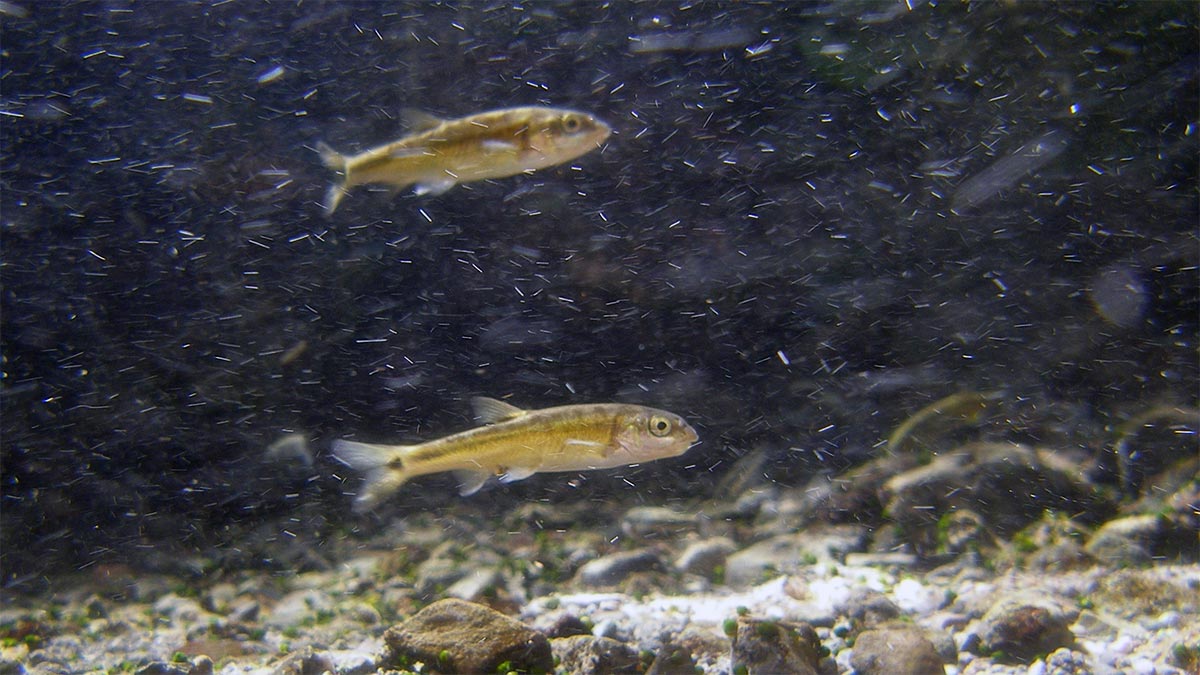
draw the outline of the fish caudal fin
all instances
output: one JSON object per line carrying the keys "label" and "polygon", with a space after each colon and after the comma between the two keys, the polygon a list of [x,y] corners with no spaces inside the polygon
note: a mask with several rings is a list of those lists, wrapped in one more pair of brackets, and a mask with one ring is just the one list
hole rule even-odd
{"label": "fish caudal fin", "polygon": [[342,440],[338,440],[333,444],[332,451],[335,458],[340,462],[357,471],[366,472],[366,480],[355,502],[355,512],[369,511],[384,499],[396,492],[409,479],[409,474],[404,467],[402,457],[409,450],[408,446],[381,445]]}
{"label": "fish caudal fin", "polygon": [[342,174],[342,180],[331,185],[326,194],[324,205],[326,215],[331,215],[336,209],[346,194],[346,186],[349,176],[346,157],[339,153],[323,142],[319,142],[317,148],[323,163],[328,168]]}

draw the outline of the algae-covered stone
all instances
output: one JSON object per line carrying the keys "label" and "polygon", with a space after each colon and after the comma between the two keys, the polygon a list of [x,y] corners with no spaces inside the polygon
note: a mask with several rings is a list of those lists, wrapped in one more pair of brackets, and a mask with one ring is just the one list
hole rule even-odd
{"label": "algae-covered stone", "polygon": [[387,647],[383,663],[389,665],[401,665],[422,662],[442,673],[492,673],[506,661],[511,669],[548,672],[553,669],[553,658],[549,642],[543,634],[524,624],[484,606],[455,599],[445,599],[429,605],[400,625],[388,629],[383,636]]}
{"label": "algae-covered stone", "polygon": [[1062,647],[1073,647],[1076,641],[1070,627],[1078,617],[1079,610],[1046,594],[1032,591],[1015,595],[996,604],[982,618],[978,627],[974,632],[979,640],[973,651],[982,654],[993,654],[1000,661],[1026,663]]}
{"label": "algae-covered stone", "polygon": [[817,675],[821,658],[820,641],[814,630],[809,624],[802,622],[763,620],[742,616],[737,619],[732,648],[732,667],[736,673],[742,668],[750,675],[761,673],[791,673],[795,675]]}
{"label": "algae-covered stone", "polygon": [[685,646],[671,642],[667,642],[660,647],[653,661],[645,675],[694,675],[697,671],[696,663],[689,649]]}

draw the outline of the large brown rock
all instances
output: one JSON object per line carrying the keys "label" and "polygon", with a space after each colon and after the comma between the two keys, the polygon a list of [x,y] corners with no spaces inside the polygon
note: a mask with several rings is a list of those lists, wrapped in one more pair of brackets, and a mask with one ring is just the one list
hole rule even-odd
{"label": "large brown rock", "polygon": [[384,635],[387,650],[384,656],[384,665],[411,665],[419,661],[439,673],[493,673],[501,663],[508,662],[513,670],[538,670],[549,673],[554,667],[550,644],[543,634],[524,624],[484,606],[456,599],[446,599],[434,603],[418,612],[402,624],[388,629]]}

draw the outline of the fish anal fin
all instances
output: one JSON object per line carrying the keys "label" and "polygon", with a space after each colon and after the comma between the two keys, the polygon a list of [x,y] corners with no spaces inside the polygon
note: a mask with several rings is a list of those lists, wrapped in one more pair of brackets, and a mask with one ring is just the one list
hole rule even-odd
{"label": "fish anal fin", "polygon": [[445,120],[427,112],[414,108],[405,108],[401,110],[401,117],[402,121],[409,130],[414,133],[418,133],[426,131],[441,125],[446,122]]}
{"label": "fish anal fin", "polygon": [[460,496],[468,496],[473,494],[481,488],[493,474],[486,471],[466,470],[461,470],[453,472],[460,483]]}
{"label": "fish anal fin", "polygon": [[527,414],[527,411],[497,399],[486,397],[472,397],[471,402],[472,408],[478,421],[485,424],[493,424],[519,418]]}
{"label": "fish anal fin", "polygon": [[501,483],[509,483],[523,480],[538,472],[536,467],[511,467],[498,478]]}
{"label": "fish anal fin", "polygon": [[414,193],[419,196],[429,195],[436,196],[444,193],[457,184],[457,181],[451,178],[423,181],[416,184],[414,188]]}
{"label": "fish anal fin", "polygon": [[404,470],[383,468],[368,473],[366,480],[354,502],[354,512],[361,513],[372,510],[380,503],[397,492],[408,479],[408,474]]}
{"label": "fish anal fin", "polygon": [[325,215],[331,216],[347,193],[342,183],[335,183],[330,186],[326,194],[323,206]]}
{"label": "fish anal fin", "polygon": [[323,142],[318,142],[317,150],[324,165],[328,168],[342,175],[342,180],[334,183],[328,188],[323,206],[326,216],[330,216],[336,209],[340,202],[346,194],[346,187],[349,180],[346,157]]}

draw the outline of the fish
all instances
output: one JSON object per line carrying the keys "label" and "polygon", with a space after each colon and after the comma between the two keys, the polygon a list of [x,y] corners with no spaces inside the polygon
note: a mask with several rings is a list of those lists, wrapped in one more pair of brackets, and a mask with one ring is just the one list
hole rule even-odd
{"label": "fish", "polygon": [[898,453],[903,445],[914,436],[914,431],[920,427],[925,427],[927,431],[943,434],[955,426],[976,423],[989,405],[998,404],[1004,396],[1002,391],[962,391],[937,400],[925,406],[909,417],[892,431],[887,441],[887,445],[890,451]]}
{"label": "fish", "polygon": [[331,215],[352,188],[363,184],[384,183],[399,189],[412,185],[417,195],[439,195],[459,183],[511,176],[567,162],[600,147],[613,131],[610,126],[588,113],[558,108],[528,106],[501,109],[449,120],[414,110],[405,111],[405,117],[414,133],[398,140],[354,155],[343,155],[322,142],[317,149],[325,166],[341,174],[341,179],[329,187],[324,204],[326,214]]}
{"label": "fish", "polygon": [[352,469],[366,473],[366,480],[355,501],[355,511],[368,512],[414,477],[450,471],[458,476],[461,496],[473,495],[493,476],[503,484],[522,480],[536,473],[585,471],[633,465],[683,454],[698,441],[698,433],[677,414],[640,405],[609,403],[567,405],[529,411],[492,398],[476,397],[470,400],[481,426],[416,445],[382,445],[342,439],[333,443],[332,454],[338,461]]}

